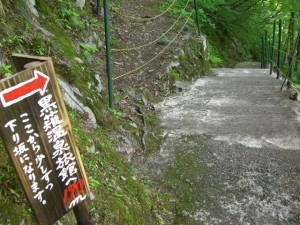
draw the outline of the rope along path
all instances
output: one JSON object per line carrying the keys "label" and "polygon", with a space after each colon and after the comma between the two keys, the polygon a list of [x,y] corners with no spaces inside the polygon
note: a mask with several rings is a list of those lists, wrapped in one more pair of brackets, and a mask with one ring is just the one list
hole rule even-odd
{"label": "rope along path", "polygon": [[[168,30],[166,31],[160,36],[156,39],[150,42],[143,45],[129,48],[116,49],[112,49],[111,51],[116,52],[125,52],[137,50],[151,45],[156,43],[162,38],[168,34],[176,25],[182,16],[183,14],[182,12],[180,15]],[[184,10],[186,9],[190,1],[191,0],[187,0],[187,2],[184,8]]]}
{"label": "rope along path", "polygon": [[170,47],[170,45],[174,43],[174,42],[182,32],[186,26],[188,22],[191,17],[192,13],[191,12],[189,16],[186,20],[184,24],[180,30],[176,35],[165,48],[163,48],[161,52],[160,52],[154,57],[147,62],[140,66],[128,72],[114,78],[113,79],[114,81],[129,75],[133,73],[138,71],[146,66],[156,59]]}

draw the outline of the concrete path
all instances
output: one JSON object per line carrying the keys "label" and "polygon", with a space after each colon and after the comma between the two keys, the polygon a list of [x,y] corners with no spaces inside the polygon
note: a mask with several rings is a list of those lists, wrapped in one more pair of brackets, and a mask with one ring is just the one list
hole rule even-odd
{"label": "concrete path", "polygon": [[[161,120],[165,129],[165,142],[160,151],[149,156],[145,163],[147,170],[171,189],[178,197],[176,204],[176,219],[174,224],[214,224],[253,225],[300,224],[300,108],[298,103],[289,99],[287,93],[279,90],[282,81],[276,80],[274,75],[269,75],[269,70],[242,68],[245,64],[236,69],[215,69],[216,76],[212,77],[202,78],[194,83],[190,91],[169,98],[159,105]],[[257,64],[246,64],[252,67]]]}

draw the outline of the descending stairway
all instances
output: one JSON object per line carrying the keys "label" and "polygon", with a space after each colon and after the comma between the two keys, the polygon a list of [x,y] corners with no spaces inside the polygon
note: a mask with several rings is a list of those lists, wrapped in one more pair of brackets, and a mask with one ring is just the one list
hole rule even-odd
{"label": "descending stairway", "polygon": [[198,79],[190,90],[180,95],[170,97],[160,104],[160,115],[165,131],[166,140],[160,151],[149,156],[146,163],[148,170],[157,176],[173,189],[178,197],[177,207],[177,214],[175,224],[271,224],[300,224],[300,108],[298,103],[289,99],[287,93],[279,90],[282,82],[278,80],[265,69],[247,68],[242,67],[255,67],[256,63],[240,64],[235,69],[215,69],[216,76]]}

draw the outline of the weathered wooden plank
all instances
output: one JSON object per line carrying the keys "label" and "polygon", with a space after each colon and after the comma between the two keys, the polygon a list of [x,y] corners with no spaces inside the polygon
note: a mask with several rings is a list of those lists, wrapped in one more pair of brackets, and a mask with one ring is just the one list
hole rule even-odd
{"label": "weathered wooden plank", "polygon": [[[39,58],[16,55],[15,61],[20,72],[9,78],[4,79],[0,81],[0,96],[1,100],[0,109],[0,135],[4,142],[8,153],[11,159],[39,224],[50,225],[85,199],[89,191],[88,181],[80,156],[73,137],[71,126],[56,77],[52,61],[50,58],[40,57]],[[27,69],[21,69],[27,64],[34,61],[40,61]]]}

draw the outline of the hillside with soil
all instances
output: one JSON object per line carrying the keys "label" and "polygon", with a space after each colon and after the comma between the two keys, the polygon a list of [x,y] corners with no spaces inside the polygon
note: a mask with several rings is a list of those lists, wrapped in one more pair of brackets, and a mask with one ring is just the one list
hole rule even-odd
{"label": "hillside with soil", "polygon": [[[61,0],[55,1],[35,0],[26,0],[16,1],[0,0],[0,78],[11,77],[16,71],[12,59],[12,53],[27,55],[44,56],[52,58],[71,122],[76,143],[80,151],[91,189],[91,193],[87,201],[91,216],[96,224],[172,224],[175,209],[174,195],[151,181],[147,174],[142,174],[137,166],[132,165],[133,161],[154,151],[158,151],[163,137],[161,127],[156,115],[154,104],[161,101],[172,93],[184,90],[196,78],[209,75],[211,64],[221,64],[222,60],[216,55],[210,54],[207,38],[203,35],[199,36],[194,21],[194,7],[191,1],[168,1],[146,0],[111,1],[109,9],[110,17],[113,91],[114,107],[108,108],[107,70],[103,6],[97,9],[96,1],[81,1]],[[0,148],[0,224],[37,224],[2,142]],[[71,212],[55,224],[76,224],[75,219]]]}

